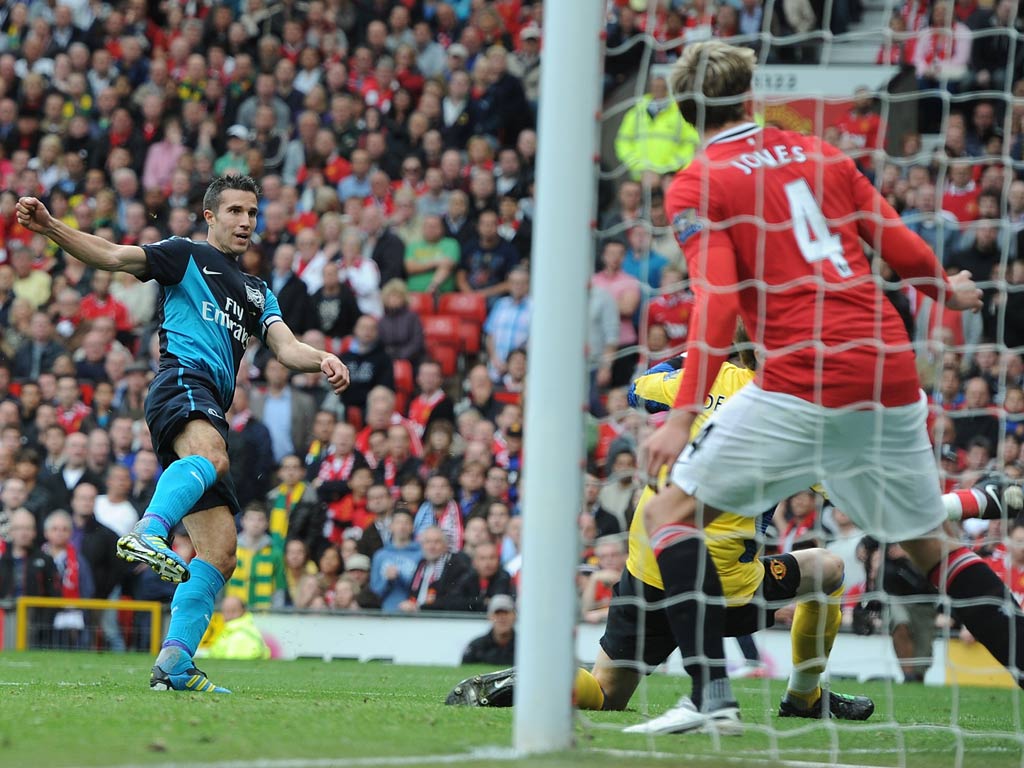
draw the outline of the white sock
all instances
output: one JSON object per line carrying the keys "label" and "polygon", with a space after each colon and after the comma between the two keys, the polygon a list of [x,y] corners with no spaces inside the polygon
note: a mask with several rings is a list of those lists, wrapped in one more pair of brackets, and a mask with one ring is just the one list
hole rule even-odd
{"label": "white sock", "polygon": [[800,670],[794,668],[791,672],[788,684],[788,690],[798,693],[805,694],[812,693],[820,684],[820,673]]}

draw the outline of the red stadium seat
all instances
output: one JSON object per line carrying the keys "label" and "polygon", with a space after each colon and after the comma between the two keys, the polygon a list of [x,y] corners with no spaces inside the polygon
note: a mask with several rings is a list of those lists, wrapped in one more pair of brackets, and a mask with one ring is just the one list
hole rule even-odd
{"label": "red stadium seat", "polygon": [[408,303],[413,312],[414,312],[422,318],[431,315],[435,314],[435,296],[431,293],[420,293],[412,292],[408,294]]}
{"label": "red stadium seat", "polygon": [[486,298],[481,295],[473,293],[448,293],[440,295],[438,310],[440,314],[456,315],[465,319],[474,321],[477,325],[482,327],[486,319],[487,313]]}
{"label": "red stadium seat", "polygon": [[396,389],[398,391],[412,393],[414,386],[414,377],[412,364],[408,360],[400,359],[395,359],[393,365],[393,371]]}
{"label": "red stadium seat", "polygon": [[357,432],[363,429],[364,423],[362,413],[358,407],[350,406],[346,410],[346,420]]}
{"label": "red stadium seat", "polygon": [[406,409],[414,390],[414,384],[413,369],[411,363],[407,360],[398,359],[394,361],[393,366],[394,378],[396,394],[396,409],[401,413],[406,413]]}
{"label": "red stadium seat", "polygon": [[454,376],[458,369],[458,358],[461,341],[460,336],[460,319],[453,315],[433,315],[421,318],[427,355],[436,360],[441,365],[443,376]]}
{"label": "red stadium seat", "polygon": [[433,356],[433,345],[446,345],[457,349],[460,337],[459,325],[460,321],[457,316],[449,315],[434,315],[421,318],[422,326],[428,355]]}
{"label": "red stadium seat", "polygon": [[475,355],[479,353],[481,349],[481,338],[482,330],[481,326],[471,320],[462,318],[459,323],[460,349],[462,353],[470,355]]}
{"label": "red stadium seat", "polygon": [[458,371],[458,350],[456,346],[445,344],[437,344],[432,346],[428,346],[428,353],[432,359],[436,360],[441,367],[443,376],[447,377],[454,376]]}

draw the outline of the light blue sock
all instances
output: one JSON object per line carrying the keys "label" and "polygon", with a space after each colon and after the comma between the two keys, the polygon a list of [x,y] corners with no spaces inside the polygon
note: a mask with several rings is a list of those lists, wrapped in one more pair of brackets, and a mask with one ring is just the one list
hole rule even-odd
{"label": "light blue sock", "polygon": [[217,481],[216,467],[206,458],[198,455],[190,455],[172,462],[165,470],[159,479],[151,502],[136,530],[145,534],[166,537],[191,510],[208,489]]}
{"label": "light blue sock", "polygon": [[171,616],[167,634],[162,646],[163,648],[174,647],[181,648],[192,657],[209,625],[217,595],[224,585],[226,580],[222,574],[208,562],[196,557],[188,564],[191,575],[189,580],[177,586],[171,605]]}

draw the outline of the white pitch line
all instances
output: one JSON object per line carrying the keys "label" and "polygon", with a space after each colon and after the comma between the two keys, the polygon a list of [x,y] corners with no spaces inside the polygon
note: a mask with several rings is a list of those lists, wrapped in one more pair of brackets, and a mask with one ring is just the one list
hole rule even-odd
{"label": "white pitch line", "polygon": [[[314,758],[254,759],[222,761],[203,763],[187,762],[188,768],[372,768],[376,766],[413,766],[427,764],[457,764],[483,760],[502,761],[512,760],[521,756],[510,749],[478,749],[469,753],[407,756],[352,758]],[[155,764],[123,764],[106,768],[181,768],[187,764],[170,762]]]}
{"label": "white pitch line", "polygon": [[781,766],[785,768],[885,768],[884,766],[859,764],[778,759],[749,755],[694,754],[678,753],[652,752],[640,750],[614,750],[594,749],[589,751],[632,759],[643,757],[663,759],[688,759],[698,763],[714,761],[720,763],[747,765],[755,764],[773,766]]}
{"label": "white pitch line", "polygon": [[[324,758],[306,759],[300,758],[237,760],[187,764],[191,768],[374,768],[378,766],[393,766],[398,768],[431,764],[455,765],[478,761],[510,761],[527,757],[509,749],[492,748],[457,754],[354,758]],[[588,749],[577,752],[582,756],[589,754],[599,754],[626,759],[650,758],[667,761],[685,758],[698,762],[714,761],[726,764],[779,766],[783,768],[885,768],[875,765],[867,765],[784,759],[774,759],[753,755],[689,754],[638,750]],[[126,764],[108,768],[181,768],[185,764],[169,762],[158,764]]]}
{"label": "white pitch line", "polygon": [[[489,761],[504,762],[528,757],[508,748],[496,747],[455,754],[352,758],[298,758],[235,760],[200,763],[188,762],[188,768],[375,768],[379,766],[389,766],[397,768],[432,764],[455,765],[464,763]],[[677,752],[593,748],[577,750],[579,755],[597,754],[626,759],[691,760],[697,763],[713,761],[724,764],[777,766],[781,768],[885,768],[884,766],[839,762],[764,757],[760,754],[743,753],[730,755],[720,754],[700,754]],[[850,749],[840,750],[842,754],[864,753],[869,754],[888,753],[895,754],[925,753],[931,750],[876,750]],[[187,764],[169,762],[156,764],[121,764],[107,768],[182,768]],[[970,751],[994,753],[1011,751],[1005,747],[981,747]],[[779,750],[792,753],[796,750]]]}

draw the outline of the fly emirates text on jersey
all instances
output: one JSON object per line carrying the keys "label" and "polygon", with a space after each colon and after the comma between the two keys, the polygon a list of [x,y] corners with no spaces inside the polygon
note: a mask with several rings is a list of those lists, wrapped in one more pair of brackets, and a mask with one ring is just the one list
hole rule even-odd
{"label": "fly emirates text on jersey", "polygon": [[208,301],[202,301],[202,316],[204,320],[217,324],[228,329],[229,333],[245,348],[248,344],[251,336],[246,329],[243,321],[244,317],[244,308],[230,298],[225,298],[225,310],[220,310],[216,305]]}

